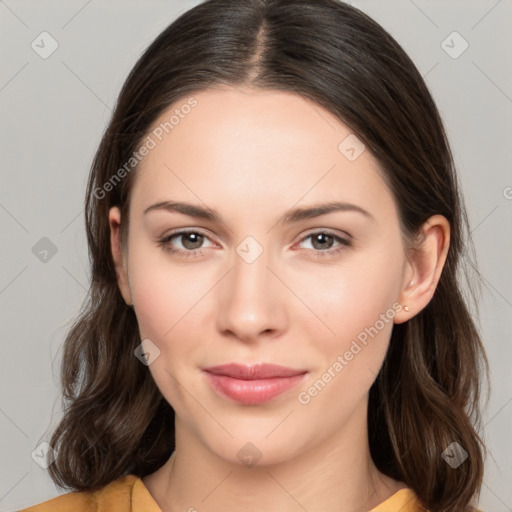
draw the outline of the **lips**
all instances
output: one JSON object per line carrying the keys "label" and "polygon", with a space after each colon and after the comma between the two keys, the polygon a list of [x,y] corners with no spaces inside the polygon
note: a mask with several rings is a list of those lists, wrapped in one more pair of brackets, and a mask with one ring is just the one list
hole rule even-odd
{"label": "lips", "polygon": [[306,372],[306,370],[298,370],[273,364],[259,364],[251,366],[242,365],[235,363],[234,363],[206,368],[203,370],[216,375],[223,375],[237,379],[250,380],[274,378],[295,376]]}
{"label": "lips", "polygon": [[267,402],[287,391],[302,381],[307,372],[306,370],[295,369],[273,364],[260,364],[249,366],[234,363],[204,368],[205,375],[210,386],[221,396],[242,404],[255,405]]}

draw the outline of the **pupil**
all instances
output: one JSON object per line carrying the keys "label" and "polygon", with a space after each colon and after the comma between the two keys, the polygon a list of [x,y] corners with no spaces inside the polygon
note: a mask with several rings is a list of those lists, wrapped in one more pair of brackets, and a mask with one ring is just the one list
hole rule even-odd
{"label": "pupil", "polygon": [[[195,233],[189,233],[185,235],[185,237],[183,243],[184,246],[189,249],[195,249],[201,246],[202,239],[202,235]],[[189,239],[194,239],[192,238],[196,238],[196,240],[191,242],[190,244],[188,243]],[[189,245],[193,245],[195,244],[198,246],[192,246],[192,247]]]}
{"label": "pupil", "polygon": [[[328,242],[330,238],[333,238],[329,235],[323,234],[319,234],[315,237],[315,241],[319,241],[321,245],[322,244],[326,244],[329,245]],[[324,247],[319,247],[322,248],[326,248]],[[323,238],[323,243],[322,241]],[[327,239],[327,243],[326,241]]]}

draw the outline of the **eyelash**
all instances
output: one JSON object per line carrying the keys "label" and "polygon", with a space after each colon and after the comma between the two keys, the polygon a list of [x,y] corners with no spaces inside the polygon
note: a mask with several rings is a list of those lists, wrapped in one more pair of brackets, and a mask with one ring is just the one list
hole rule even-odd
{"label": "eyelash", "polygon": [[[186,250],[177,249],[168,244],[174,238],[189,234],[199,234],[206,238],[210,238],[204,233],[197,230],[180,230],[160,238],[157,242],[158,247],[162,247],[164,250],[176,255],[188,258],[195,258],[201,256],[202,253],[202,249]],[[320,258],[334,256],[352,245],[351,239],[341,237],[328,231],[322,230],[310,233],[298,242],[302,242],[316,235],[323,234],[331,237],[340,244],[335,248],[321,251],[313,249],[313,256]]]}

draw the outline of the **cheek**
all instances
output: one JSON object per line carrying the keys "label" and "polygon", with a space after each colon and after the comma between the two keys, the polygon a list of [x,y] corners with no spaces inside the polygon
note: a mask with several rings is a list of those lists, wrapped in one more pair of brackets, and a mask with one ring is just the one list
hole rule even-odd
{"label": "cheek", "polygon": [[131,260],[132,265],[130,277],[132,292],[141,339],[150,339],[160,350],[159,357],[152,362],[149,369],[156,384],[167,401],[182,418],[189,418],[190,410],[194,410],[194,406],[181,384],[189,381],[196,352],[201,348],[200,344],[201,336],[196,336],[201,326],[201,319],[198,314],[201,299],[210,287],[205,280],[189,272],[182,272],[176,267],[172,268],[164,262],[154,260],[148,264],[148,260],[143,260],[133,256]]}
{"label": "cheek", "polygon": [[[320,294],[315,295],[316,299],[315,308],[324,312],[323,319],[332,332],[315,339],[315,348],[314,359],[317,363],[307,382],[301,388],[296,400],[305,407],[304,412],[320,418],[334,429],[341,418],[346,418],[362,401],[377,377],[386,355],[393,326],[394,316],[401,308],[396,299],[399,287],[400,269],[395,260],[394,266],[386,265],[372,267],[372,271],[354,270],[341,276],[336,283],[332,283]],[[330,411],[330,420],[325,420],[325,409]]]}
{"label": "cheek", "polygon": [[[403,256],[397,250],[386,253],[376,251],[359,258],[353,258],[345,264],[322,269],[316,273],[303,273],[299,278],[300,287],[297,292],[329,329],[331,335],[329,339],[327,328],[325,330],[331,346],[339,348],[376,324],[379,331],[383,330],[389,335],[392,325],[392,320],[396,311],[392,309],[400,290],[402,275]],[[385,314],[385,327],[380,319]]]}
{"label": "cheek", "polygon": [[203,275],[198,271],[192,272],[185,267],[169,263],[167,254],[161,249],[156,249],[152,247],[134,247],[130,255],[129,268],[131,290],[136,310],[141,336],[158,340],[165,344],[166,340],[176,336],[176,332],[186,324],[188,329],[194,328],[190,325],[195,320],[194,309],[211,286],[207,275]]}
{"label": "cheek", "polygon": [[303,288],[323,290],[309,295],[312,310],[323,313],[321,318],[330,330],[324,329],[321,338],[316,337],[315,359],[318,363],[305,386],[301,388],[302,395],[298,397],[299,403],[306,405],[311,403],[313,409],[319,413],[327,407],[337,417],[347,414],[366,395],[379,372],[387,352],[395,314],[402,308],[396,301],[400,288],[403,258],[399,250],[386,252],[378,251],[369,253],[343,268],[331,272],[330,280],[325,275],[321,282],[308,278],[311,282]]}

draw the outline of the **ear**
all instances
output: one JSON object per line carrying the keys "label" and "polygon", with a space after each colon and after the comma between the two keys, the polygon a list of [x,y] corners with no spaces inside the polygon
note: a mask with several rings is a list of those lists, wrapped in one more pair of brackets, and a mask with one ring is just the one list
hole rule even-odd
{"label": "ear", "polygon": [[112,207],[109,211],[110,239],[111,243],[111,250],[117,276],[117,280],[120,291],[125,301],[129,306],[133,305],[132,303],[125,258],[121,244],[121,213],[119,207]]}
{"label": "ear", "polygon": [[434,294],[447,258],[450,240],[450,225],[447,219],[441,215],[434,215],[423,224],[418,233],[418,241],[413,248],[409,248],[402,289],[398,301],[403,307],[395,316],[394,323],[398,324],[406,321],[413,317],[428,305]]}

